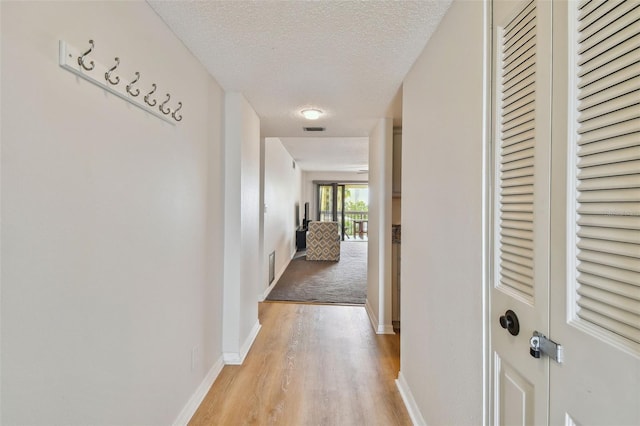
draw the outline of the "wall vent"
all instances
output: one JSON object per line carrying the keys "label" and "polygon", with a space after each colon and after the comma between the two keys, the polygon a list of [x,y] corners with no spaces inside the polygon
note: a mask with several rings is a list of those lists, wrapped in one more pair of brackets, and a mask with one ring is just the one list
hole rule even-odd
{"label": "wall vent", "polygon": [[303,127],[303,130],[306,132],[322,132],[326,130],[326,128],[324,127]]}

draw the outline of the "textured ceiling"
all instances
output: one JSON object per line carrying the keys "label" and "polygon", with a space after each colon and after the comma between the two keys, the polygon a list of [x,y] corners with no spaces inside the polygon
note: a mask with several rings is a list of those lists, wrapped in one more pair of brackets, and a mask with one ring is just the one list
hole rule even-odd
{"label": "textured ceiling", "polygon": [[[262,137],[309,137],[301,128],[306,125],[327,127],[322,137],[367,137],[378,119],[388,115],[393,100],[400,88],[404,78],[449,6],[451,0],[392,1],[169,1],[147,0],[173,31],[203,64],[225,90],[243,93],[260,117]],[[305,107],[314,107],[325,111],[324,116],[313,122],[304,120],[298,112]]]}
{"label": "textured ceiling", "polygon": [[280,138],[283,145],[296,161],[302,170],[309,171],[351,171],[358,172],[364,170],[368,170],[368,137],[358,137],[340,138],[336,137],[320,138]]}

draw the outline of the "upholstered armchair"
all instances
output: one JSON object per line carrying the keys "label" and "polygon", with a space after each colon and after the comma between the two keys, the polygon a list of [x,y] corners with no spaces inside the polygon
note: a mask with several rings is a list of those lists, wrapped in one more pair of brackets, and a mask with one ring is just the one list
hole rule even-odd
{"label": "upholstered armchair", "polygon": [[320,261],[340,261],[340,243],[339,226],[338,222],[310,222],[308,226],[306,259]]}

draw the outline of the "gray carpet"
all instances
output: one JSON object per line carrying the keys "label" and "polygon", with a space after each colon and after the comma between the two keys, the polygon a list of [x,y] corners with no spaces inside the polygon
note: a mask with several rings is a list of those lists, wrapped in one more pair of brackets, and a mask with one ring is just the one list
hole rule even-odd
{"label": "gray carpet", "polygon": [[289,301],[321,303],[364,304],[366,299],[367,263],[367,242],[342,242],[340,261],[336,262],[324,261],[307,261],[305,255],[295,256],[266,299],[272,301]]}

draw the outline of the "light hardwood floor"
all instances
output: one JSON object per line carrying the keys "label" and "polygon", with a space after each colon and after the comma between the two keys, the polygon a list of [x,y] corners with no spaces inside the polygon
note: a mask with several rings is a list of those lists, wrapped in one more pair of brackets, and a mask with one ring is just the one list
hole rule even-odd
{"label": "light hardwood floor", "polygon": [[260,308],[261,330],[242,366],[225,366],[192,419],[189,425],[389,425],[412,425],[395,383],[399,368],[399,335],[376,335],[373,331],[364,308],[356,306],[339,306],[281,303],[261,303]]}

